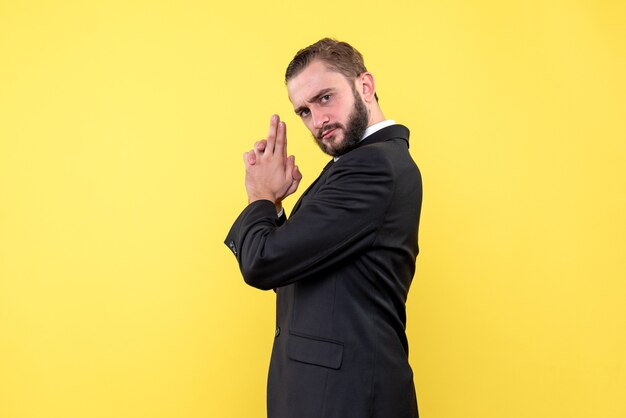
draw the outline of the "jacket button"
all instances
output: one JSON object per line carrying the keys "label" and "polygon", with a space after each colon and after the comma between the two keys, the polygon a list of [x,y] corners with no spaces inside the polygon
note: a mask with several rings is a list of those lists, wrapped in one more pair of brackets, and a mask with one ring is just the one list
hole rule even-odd
{"label": "jacket button", "polygon": [[236,257],[237,255],[237,250],[234,241],[231,240],[228,245],[231,250]]}
{"label": "jacket button", "polygon": [[280,334],[280,327],[276,327],[275,336],[276,337],[278,337]]}

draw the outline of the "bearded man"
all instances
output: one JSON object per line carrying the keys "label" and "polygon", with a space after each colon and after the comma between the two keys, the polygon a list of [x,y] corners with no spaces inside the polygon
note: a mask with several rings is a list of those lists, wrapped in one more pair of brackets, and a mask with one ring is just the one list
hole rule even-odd
{"label": "bearded man", "polygon": [[302,177],[293,156],[286,156],[286,125],[274,114],[267,138],[256,143],[251,151],[244,154],[245,182],[249,203],[234,223],[225,241],[236,256],[245,282],[257,288],[277,291],[276,329],[268,379],[267,409],[269,418],[416,418],[418,414],[412,371],[408,361],[408,343],[405,331],[407,294],[415,271],[415,262],[418,251],[418,228],[422,196],[421,175],[408,150],[410,133],[407,128],[385,118],[378,103],[373,75],[367,71],[360,53],[347,43],[324,38],[297,53],[288,66],[285,78],[289,97],[296,113],[310,131],[319,147],[333,158],[314,182],[301,196],[288,219],[282,207],[282,200],[295,192]]}

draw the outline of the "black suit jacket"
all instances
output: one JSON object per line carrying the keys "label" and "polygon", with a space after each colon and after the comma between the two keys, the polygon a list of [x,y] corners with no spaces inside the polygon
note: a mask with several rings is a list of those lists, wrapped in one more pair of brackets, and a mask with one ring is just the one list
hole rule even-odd
{"label": "black suit jacket", "polygon": [[277,294],[276,330],[268,381],[268,414],[270,418],[346,417],[412,418],[418,416],[412,371],[408,362],[408,346],[405,331],[405,303],[414,272],[418,248],[417,237],[422,195],[421,176],[408,151],[409,130],[402,125],[392,125],[370,135],[355,149],[329,164],[296,204],[290,218],[277,218],[272,201],[258,201],[249,205],[236,220],[225,241],[237,257],[245,282],[260,289],[275,289]]}

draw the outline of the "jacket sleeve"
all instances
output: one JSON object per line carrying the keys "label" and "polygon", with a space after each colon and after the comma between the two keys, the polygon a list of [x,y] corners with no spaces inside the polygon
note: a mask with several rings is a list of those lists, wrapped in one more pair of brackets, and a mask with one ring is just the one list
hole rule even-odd
{"label": "jacket sleeve", "polygon": [[287,220],[277,218],[273,203],[269,201],[258,201],[249,205],[240,215],[229,232],[226,243],[236,255],[244,279],[249,285],[265,290],[279,287],[314,276],[327,269],[335,269],[369,247],[374,243],[378,230],[384,219],[394,192],[394,167],[382,152],[377,151],[374,145],[351,151],[335,163],[324,182],[311,196],[304,196],[297,212]]}

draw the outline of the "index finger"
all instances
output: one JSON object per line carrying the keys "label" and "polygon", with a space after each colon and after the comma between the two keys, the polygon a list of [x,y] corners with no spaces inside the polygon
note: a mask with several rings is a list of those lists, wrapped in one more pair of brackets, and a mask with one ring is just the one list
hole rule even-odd
{"label": "index finger", "polygon": [[275,142],[277,134],[277,130],[279,122],[279,118],[278,115],[273,115],[271,118],[269,130],[267,137],[267,142],[265,150],[268,155],[272,155],[274,151]]}
{"label": "index finger", "polygon": [[278,125],[277,133],[274,152],[275,155],[281,155],[285,161],[287,157],[286,144],[287,141],[286,136],[286,126],[285,122],[281,121]]}

